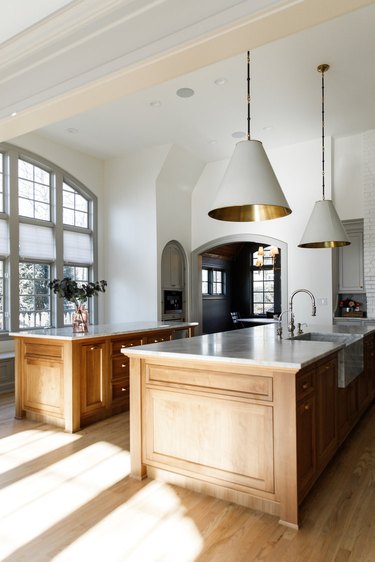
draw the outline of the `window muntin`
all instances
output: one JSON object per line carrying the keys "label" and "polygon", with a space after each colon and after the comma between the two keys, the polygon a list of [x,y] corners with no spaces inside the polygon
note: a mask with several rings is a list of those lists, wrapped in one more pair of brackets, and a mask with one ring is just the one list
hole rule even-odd
{"label": "window muntin", "polygon": [[63,224],[83,228],[89,228],[89,201],[76,190],[64,181],[63,184]]}
{"label": "window muntin", "polygon": [[205,268],[203,268],[202,271],[202,294],[205,295],[209,294],[209,270]]}
{"label": "window muntin", "polygon": [[202,268],[202,294],[207,296],[224,296],[226,289],[225,285],[226,281],[226,274],[224,270],[212,268]]}
{"label": "window muntin", "polygon": [[44,221],[51,221],[51,173],[25,160],[18,158],[18,191],[19,215],[25,217],[32,218]]}
{"label": "window muntin", "polygon": [[217,295],[223,295],[224,293],[224,272],[221,270],[212,270],[212,294]]}
{"label": "window muntin", "polygon": [[[64,272],[63,276],[71,279],[77,281],[78,284],[83,283],[89,283],[89,267],[80,266],[76,265],[64,265]],[[75,304],[64,299],[64,325],[72,325],[72,314],[75,309]]]}
{"label": "window muntin", "polygon": [[51,325],[51,302],[50,291],[46,284],[51,277],[51,268],[49,264],[30,262],[19,262],[19,329],[38,328]]}
{"label": "window muntin", "polygon": [[255,265],[258,257],[258,252],[252,253],[251,258],[252,265],[251,269],[252,283],[250,284],[252,293],[253,313],[255,315],[264,315],[269,311],[274,311],[275,291],[273,259],[270,253],[270,248],[266,247],[264,250],[263,264],[260,268]]}

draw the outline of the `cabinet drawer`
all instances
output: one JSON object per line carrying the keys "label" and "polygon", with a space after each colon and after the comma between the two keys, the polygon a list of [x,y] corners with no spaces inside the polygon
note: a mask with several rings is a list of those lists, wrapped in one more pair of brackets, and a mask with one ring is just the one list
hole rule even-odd
{"label": "cabinet drawer", "polygon": [[112,380],[127,377],[129,376],[129,358],[122,354],[120,356],[114,357],[112,359]]}
{"label": "cabinet drawer", "polygon": [[112,401],[116,400],[120,400],[129,401],[129,378],[126,378],[121,381],[112,384]]}
{"label": "cabinet drawer", "polygon": [[303,374],[297,378],[296,385],[296,395],[298,400],[311,393],[314,389],[314,372],[313,370]]}
{"label": "cabinet drawer", "polygon": [[143,344],[144,342],[142,337],[134,337],[127,339],[111,340],[111,351],[112,355],[120,354],[122,350],[128,347],[138,346]]}
{"label": "cabinet drawer", "polygon": [[147,342],[148,344],[161,342],[170,341],[172,338],[172,332],[163,332],[161,333],[157,333],[147,336]]}
{"label": "cabinet drawer", "polygon": [[197,390],[205,392],[236,395],[259,400],[271,401],[273,397],[273,380],[271,377],[254,375],[241,374],[233,372],[208,371],[204,371],[197,369],[189,369],[148,364],[146,367],[146,385],[159,385],[184,388]]}

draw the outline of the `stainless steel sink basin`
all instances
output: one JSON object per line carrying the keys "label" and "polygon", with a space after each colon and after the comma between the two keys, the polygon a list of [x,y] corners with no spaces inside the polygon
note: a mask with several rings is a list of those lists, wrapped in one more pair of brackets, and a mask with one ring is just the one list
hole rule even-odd
{"label": "stainless steel sink basin", "polygon": [[342,342],[344,343],[353,339],[353,335],[330,333],[308,332],[307,333],[303,333],[296,336],[289,338],[294,340],[295,339],[307,341],[323,341],[336,343],[337,342]]}
{"label": "stainless steel sink basin", "polygon": [[307,332],[290,338],[292,340],[298,340],[314,342],[324,342],[343,343],[345,346],[338,353],[339,358],[338,373],[338,386],[344,388],[350,384],[363,370],[363,337],[354,334],[334,333]]}

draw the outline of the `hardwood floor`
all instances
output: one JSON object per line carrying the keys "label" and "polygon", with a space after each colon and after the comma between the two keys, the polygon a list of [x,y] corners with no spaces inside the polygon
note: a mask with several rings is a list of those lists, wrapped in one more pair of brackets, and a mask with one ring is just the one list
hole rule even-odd
{"label": "hardwood floor", "polygon": [[375,562],[375,409],[373,405],[319,480],[302,507],[302,527],[298,532],[279,525],[276,518],[200,494],[149,480],[139,482],[129,478],[129,423],[127,414],[121,414],[88,427],[73,435],[51,426],[14,418],[14,404],[12,395],[1,395],[0,400],[0,560],[8,562],[83,561],[124,562]]}

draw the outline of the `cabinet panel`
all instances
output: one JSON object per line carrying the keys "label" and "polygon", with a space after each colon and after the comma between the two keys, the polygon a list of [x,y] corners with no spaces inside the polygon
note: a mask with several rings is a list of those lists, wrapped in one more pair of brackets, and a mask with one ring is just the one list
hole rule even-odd
{"label": "cabinet panel", "polygon": [[[273,409],[271,405],[253,404],[249,402],[204,396],[163,389],[149,389],[146,386],[143,416],[143,425],[145,433],[145,462],[152,466],[164,468],[176,467],[200,477],[205,477],[219,481],[222,485],[229,481],[233,485],[249,487],[270,492],[274,492],[273,427]],[[186,420],[190,420],[187,432]]]}
{"label": "cabinet panel", "polygon": [[300,401],[297,405],[297,441],[298,459],[297,464],[298,486],[298,491],[299,503],[301,501],[312,484],[314,480],[316,469],[316,434],[315,427],[316,423],[315,414],[315,395],[311,395],[304,400]]}
{"label": "cabinet panel", "polygon": [[60,418],[64,418],[64,371],[62,361],[44,359],[40,357],[26,357],[23,364],[23,368],[25,376],[24,381],[22,403],[23,409],[32,411],[38,413],[43,413]]}
{"label": "cabinet panel", "polygon": [[317,369],[317,466],[322,467],[326,465],[334,453],[337,447],[337,425],[336,408],[337,386],[337,366],[336,361],[332,360],[320,365]]}
{"label": "cabinet panel", "polygon": [[106,347],[105,343],[81,345],[81,416],[96,413],[106,408],[107,402],[107,387],[106,364]]}
{"label": "cabinet panel", "polygon": [[169,243],[164,249],[162,256],[161,270],[162,288],[182,289],[184,286],[184,262],[181,250],[176,244]]}

